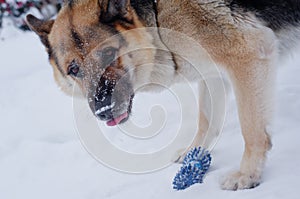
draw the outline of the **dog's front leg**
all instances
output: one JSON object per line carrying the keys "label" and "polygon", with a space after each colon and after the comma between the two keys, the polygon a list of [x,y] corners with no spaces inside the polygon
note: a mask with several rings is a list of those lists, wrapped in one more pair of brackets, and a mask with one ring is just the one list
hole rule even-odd
{"label": "dog's front leg", "polygon": [[199,107],[198,124],[198,129],[194,139],[191,145],[186,149],[182,149],[177,152],[179,153],[175,155],[178,157],[179,155],[179,158],[175,161],[178,162],[183,162],[183,160],[186,155],[192,148],[201,146],[202,145],[209,126],[210,102],[210,98],[208,88],[204,80],[200,80],[198,86],[199,94],[198,109]]}
{"label": "dog's front leg", "polygon": [[227,88],[223,86],[228,86],[227,81],[224,81],[223,77],[220,76],[216,77],[210,77],[207,79],[199,81],[198,85],[199,95],[199,102],[198,129],[194,139],[192,143],[188,149],[183,149],[179,151],[179,154],[182,154],[177,161],[182,162],[187,153],[193,148],[201,146],[210,151],[216,142],[218,137],[222,130],[225,114],[226,97],[225,92],[225,88]]}
{"label": "dog's front leg", "polygon": [[265,161],[267,152],[271,146],[270,138],[266,130],[266,128],[269,123],[271,117],[272,99],[272,89],[274,77],[274,69],[271,64],[265,63],[268,61],[263,61],[255,66],[242,66],[231,68],[229,73],[234,86],[238,106],[240,123],[245,144],[244,152],[239,171],[233,173],[223,180],[221,185],[223,189],[231,190],[252,188],[258,186],[261,180],[261,176]]}

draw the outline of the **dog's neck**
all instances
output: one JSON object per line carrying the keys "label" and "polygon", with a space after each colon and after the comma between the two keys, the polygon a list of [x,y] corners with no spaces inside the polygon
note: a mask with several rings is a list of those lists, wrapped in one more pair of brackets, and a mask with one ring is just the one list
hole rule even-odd
{"label": "dog's neck", "polygon": [[[215,13],[211,11],[217,10],[220,13],[224,13],[224,16],[227,16],[227,8],[223,4],[225,0],[212,1],[212,5],[206,1],[201,2],[197,0],[157,0],[155,7],[156,18],[155,18],[161,40],[171,53],[173,63],[176,69],[175,78],[175,82],[181,79],[180,75],[191,80],[195,80],[199,79],[199,70],[204,73],[210,73],[205,69],[210,65],[215,65],[206,47],[210,45],[210,40],[206,37],[216,34],[220,31],[218,24],[208,25],[207,24],[216,18]],[[195,58],[195,62],[191,63],[189,59]],[[215,6],[221,4],[222,6],[215,8]],[[224,18],[224,23],[227,24],[227,22]],[[190,28],[194,26],[198,28]]]}
{"label": "dog's neck", "polygon": [[[160,77],[168,79],[167,83],[164,79],[164,84],[170,84],[177,82],[181,75],[192,79],[198,79],[195,74],[197,73],[190,64],[183,59],[182,56],[174,53],[175,52],[186,51],[182,54],[195,54],[200,58],[206,59],[206,53],[202,50],[198,48],[192,48],[192,46],[186,47],[185,41],[180,39],[180,33],[183,33],[190,37],[193,37],[194,32],[189,28],[190,24],[186,24],[186,20],[182,20],[185,16],[181,15],[187,11],[191,5],[191,0],[161,0],[157,1],[149,0],[131,0],[132,7],[135,9],[137,14],[147,27],[158,27],[157,31],[152,32],[154,45],[159,49],[166,49],[164,50],[158,50],[156,54],[155,61],[156,63],[152,73],[150,81],[160,83]],[[174,34],[176,35],[174,37],[170,36]]]}

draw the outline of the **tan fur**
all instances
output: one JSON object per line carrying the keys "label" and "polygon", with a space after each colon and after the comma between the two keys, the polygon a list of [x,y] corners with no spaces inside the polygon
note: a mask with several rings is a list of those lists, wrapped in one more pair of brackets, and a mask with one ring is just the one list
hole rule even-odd
{"label": "tan fur", "polygon": [[[274,33],[258,21],[254,16],[233,14],[229,8],[225,6],[224,1],[198,0],[159,0],[157,4],[158,12],[158,26],[183,33],[197,41],[209,54],[216,63],[228,72],[229,76],[233,83],[237,100],[240,121],[245,142],[245,150],[239,171],[228,176],[222,183],[222,188],[232,190],[256,187],[260,182],[267,151],[272,146],[266,128],[271,119],[272,97],[272,88],[274,76],[274,67],[277,60],[277,40]],[[108,1],[85,0],[75,4],[72,8],[65,6],[56,19],[48,37],[49,42],[57,54],[59,63],[63,66],[62,70],[66,73],[68,65],[75,56],[83,66],[95,67],[96,59],[92,56],[96,50],[103,47],[98,45],[113,34],[107,30],[99,28],[95,24],[99,23],[99,13],[103,12],[100,7]],[[159,59],[154,48],[158,46],[164,49],[172,49],[172,45],[180,45],[180,41],[169,41],[165,38],[162,43],[156,33],[135,29],[144,27],[146,23],[140,20],[133,9],[129,8],[127,15],[128,20],[134,22],[130,24],[116,22],[113,27],[125,38],[127,45],[122,47],[120,43],[113,44],[123,49],[120,63],[132,66],[129,70],[135,77],[133,81],[135,89],[148,82],[162,82],[168,85],[176,80],[176,74],[171,67],[172,58],[170,54],[166,54],[165,62],[167,63],[165,68],[153,64]],[[202,96],[200,103],[199,132],[192,146],[197,146],[203,143],[209,123],[209,115],[203,110],[206,105],[203,100],[206,96]],[[62,75],[52,57],[50,61],[54,68],[55,79],[65,92],[72,87],[71,79],[78,84],[86,94],[87,84],[70,77]],[[78,50],[70,40],[70,31],[74,27],[88,45],[85,45],[84,50]],[[178,65],[178,73],[185,73],[193,76],[193,70],[180,65],[180,58],[174,57]],[[187,48],[188,53],[199,53],[200,61],[205,63],[206,55],[202,52],[195,52]],[[125,53],[136,48],[147,48],[136,53],[133,57]],[[31,22],[32,29],[37,32]],[[138,31],[126,32],[133,29]]]}
{"label": "tan fur", "polygon": [[[240,171],[230,175],[222,183],[223,189],[241,189],[254,187],[259,184],[267,150],[270,148],[270,140],[265,128],[271,120],[270,110],[272,106],[272,95],[271,91],[274,77],[274,63],[277,59],[276,44],[276,39],[274,33],[270,30],[257,22],[253,16],[232,16],[229,8],[222,6],[221,1],[215,1],[215,3],[205,4],[206,1],[170,0],[160,0],[158,5],[160,26],[183,32],[188,35],[199,41],[217,63],[225,68],[229,73],[234,85],[237,98],[241,125],[243,134],[245,141],[245,152],[241,164]],[[206,120],[200,118],[200,126],[206,126]],[[168,19],[170,15],[175,16],[172,21]],[[198,137],[204,133],[200,129]],[[191,23],[192,25],[199,28],[190,28]]]}

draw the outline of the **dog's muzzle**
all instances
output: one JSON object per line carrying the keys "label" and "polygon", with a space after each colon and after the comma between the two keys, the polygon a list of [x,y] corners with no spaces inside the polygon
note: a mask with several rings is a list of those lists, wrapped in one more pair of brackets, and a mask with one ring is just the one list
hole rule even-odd
{"label": "dog's muzzle", "polygon": [[95,97],[94,104],[95,110],[94,108],[94,113],[100,120],[105,121],[108,126],[114,126],[125,122],[128,118],[131,110],[132,104],[133,95],[124,99],[124,95],[123,95],[117,91],[116,90],[115,85],[111,83],[108,82],[110,81],[103,81],[107,83],[97,88],[96,94],[93,96]]}

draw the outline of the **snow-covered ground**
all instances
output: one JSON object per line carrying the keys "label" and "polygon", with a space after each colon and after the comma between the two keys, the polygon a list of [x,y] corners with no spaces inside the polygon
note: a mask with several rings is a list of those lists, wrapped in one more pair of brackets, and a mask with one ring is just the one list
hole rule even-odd
{"label": "snow-covered ground", "polygon": [[[211,169],[204,180],[204,184],[195,185],[184,191],[179,192],[172,190],[172,180],[180,166],[176,164],[157,172],[137,175],[121,173],[104,166],[90,156],[81,144],[76,132],[73,119],[72,99],[60,92],[53,80],[51,68],[47,61],[47,56],[37,37],[31,33],[21,33],[13,29],[2,31],[0,37],[5,37],[5,40],[0,40],[0,157],[0,199],[7,199],[100,199],[171,198],[187,198],[191,199],[202,198],[237,198],[250,199],[254,198],[275,199],[294,199],[299,198],[300,192],[300,155],[299,141],[300,137],[300,52],[285,65],[279,68],[278,76],[276,121],[273,127],[273,148],[270,153],[261,185],[254,189],[234,192],[221,190],[219,186],[220,177],[224,176],[228,171],[238,168],[243,149],[243,143],[238,123],[235,104],[232,95],[227,108],[228,112],[222,136],[213,152],[213,161]],[[150,99],[155,96],[148,95],[146,99]]]}

